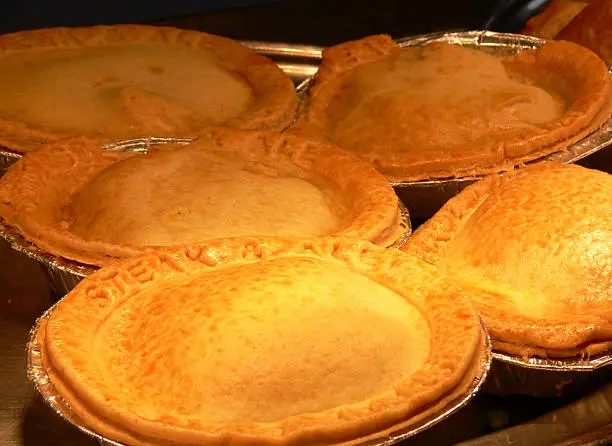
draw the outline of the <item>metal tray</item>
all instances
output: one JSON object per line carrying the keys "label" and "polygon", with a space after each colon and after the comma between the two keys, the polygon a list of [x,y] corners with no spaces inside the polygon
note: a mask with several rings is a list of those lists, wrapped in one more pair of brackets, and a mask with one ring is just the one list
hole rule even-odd
{"label": "metal tray", "polygon": [[612,354],[608,353],[599,355],[589,358],[549,359],[536,357],[524,358],[493,351],[493,361],[489,378],[484,387],[485,392],[498,395],[509,395],[518,394],[541,397],[557,397],[570,395],[599,387],[612,379]]}
{"label": "metal tray", "polygon": [[22,154],[12,151],[4,147],[0,147],[0,176],[1,178],[9,167],[20,159],[21,159]]}
{"label": "metal tray", "polygon": [[[30,333],[26,351],[27,369],[27,376],[48,406],[59,416],[82,432],[95,438],[103,445],[116,446],[124,446],[123,444],[109,439],[93,431],[86,425],[63,399],[52,384],[44,365],[44,352],[40,344],[40,335],[41,323],[49,319],[53,311],[59,303],[58,301],[42,315],[36,322]],[[371,438],[357,444],[350,443],[354,446],[391,446],[424,431],[450,416],[468,404],[471,399],[479,392],[488,375],[491,362],[491,341],[483,323],[481,321],[485,354],[478,359],[481,365],[465,393],[459,396],[444,407],[408,426],[385,434],[381,437]]]}

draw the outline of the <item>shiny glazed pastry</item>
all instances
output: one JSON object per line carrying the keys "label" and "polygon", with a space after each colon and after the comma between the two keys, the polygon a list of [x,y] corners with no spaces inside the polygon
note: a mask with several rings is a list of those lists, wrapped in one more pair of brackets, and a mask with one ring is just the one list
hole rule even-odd
{"label": "shiny glazed pastry", "polygon": [[572,41],[590,49],[596,53],[609,64],[612,64],[612,2],[608,0],[579,1],[575,0],[552,0],[542,12],[529,20],[521,32],[543,38]]}
{"label": "shiny glazed pastry", "polygon": [[196,137],[203,128],[218,125],[250,129],[281,129],[290,124],[298,101],[292,82],[274,62],[229,39],[200,32],[173,28],[135,25],[116,25],[84,28],[61,28],[24,31],[0,36],[0,144],[16,151],[26,152],[38,148],[40,144],[72,136],[86,136],[103,140],[114,140],[154,136]]}
{"label": "shiny glazed pastry", "polygon": [[402,181],[455,177],[501,171],[562,149],[597,129],[609,118],[612,105],[610,81],[605,63],[592,53],[574,44],[563,42],[549,43],[536,50],[525,51],[515,56],[499,58],[482,51],[444,43],[432,43],[426,46],[401,48],[387,36],[379,35],[337,45],[324,51],[323,60],[309,93],[309,100],[295,131],[317,133],[370,162],[391,180]]}
{"label": "shiny glazed pastry", "polygon": [[118,258],[133,255],[148,246],[180,245],[224,237],[265,235],[309,238],[333,234],[353,236],[390,246],[403,232],[396,196],[385,178],[364,162],[328,144],[280,133],[216,128],[193,144],[160,146],[149,154],[108,151],[81,139],[50,146],[24,156],[0,181],[0,217],[21,232],[25,238],[50,253],[89,264],[101,266]]}
{"label": "shiny glazed pastry", "polygon": [[286,445],[353,444],[358,438],[378,436],[448,409],[448,405],[466,394],[486,366],[486,342],[479,319],[463,291],[440,277],[434,268],[410,256],[354,239],[323,238],[316,241],[234,239],[149,253],[111,265],[89,276],[59,303],[40,332],[45,367],[58,393],[88,426],[107,437],[127,444]]}
{"label": "shiny glazed pastry", "polygon": [[503,352],[525,356],[559,357],[588,356],[609,350],[612,345],[612,176],[606,173],[572,165],[541,163],[500,176],[491,176],[467,188],[449,202],[409,240],[405,251],[416,254],[459,282],[467,291],[483,317],[493,339],[494,348]]}

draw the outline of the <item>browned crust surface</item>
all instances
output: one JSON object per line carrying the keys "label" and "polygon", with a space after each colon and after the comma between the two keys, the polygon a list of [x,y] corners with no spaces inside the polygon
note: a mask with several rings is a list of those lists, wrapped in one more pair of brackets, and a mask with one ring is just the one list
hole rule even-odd
{"label": "browned crust surface", "polygon": [[[393,181],[416,181],[426,179],[460,177],[504,171],[521,164],[561,150],[580,140],[603,125],[609,119],[612,109],[612,87],[605,63],[590,51],[569,42],[550,42],[535,50],[525,51],[517,55],[503,59],[506,70],[514,76],[559,94],[570,102],[566,112],[560,117],[521,134],[520,138],[467,147],[458,155],[445,153],[444,149],[429,153],[405,153],[400,155],[373,145],[370,152],[363,152],[358,155],[371,163]],[[308,95],[308,102],[301,113],[296,127],[301,133],[319,134],[326,138],[331,139],[327,132],[330,125],[327,109],[334,100],[336,90],[341,87],[343,76],[355,67],[384,58],[402,49],[388,36],[371,36],[363,39],[344,43],[328,49],[324,52],[321,66]]]}
{"label": "browned crust surface", "polygon": [[[131,246],[99,240],[86,240],[73,234],[61,223],[63,207],[73,194],[105,168],[120,160],[143,154],[110,152],[99,148],[96,143],[89,140],[78,139],[50,145],[38,151],[27,154],[7,172],[0,181],[0,215],[7,223],[20,231],[23,237],[52,254],[93,265],[103,266],[119,258],[132,256],[142,250]],[[344,222],[336,234],[362,238],[384,246],[392,244],[402,232],[398,208],[398,199],[389,183],[374,169],[355,157],[326,143],[291,135],[260,131],[243,131],[227,128],[215,128],[192,146],[210,150],[240,153],[248,158],[259,157],[262,161],[291,163],[325,178],[337,185],[343,197],[350,205]]]}
{"label": "browned crust surface", "polygon": [[527,21],[521,33],[549,40],[555,38],[560,31],[564,28],[589,4],[589,0],[551,0],[540,13],[534,16]]}
{"label": "browned crust surface", "polygon": [[608,0],[594,0],[585,8],[564,28],[560,32],[555,38],[561,40],[566,40],[578,43],[590,49],[596,53],[609,64],[612,64],[612,3]]}
{"label": "browned crust surface", "polygon": [[[485,320],[493,341],[494,348],[513,355],[551,357],[588,357],[609,350],[612,345],[612,301],[604,299],[583,312],[574,311],[563,316],[558,314],[542,317],[518,311],[504,291],[505,284],[479,283],[480,277],[462,278],[460,265],[455,265],[455,271],[446,271],[456,277],[473,297],[475,304]],[[503,176],[492,175],[470,186],[449,201],[409,239],[403,250],[416,255],[434,266],[443,264],[448,246],[460,235],[470,218],[481,215],[496,206],[496,199],[502,191],[513,187],[512,182],[517,177],[532,177],[532,189],[525,191],[525,197],[540,194],[551,194],[558,198],[558,206],[577,219],[584,219],[591,197],[580,195],[567,187],[568,183],[558,184],[556,190],[548,181],[545,189],[539,189],[542,185],[540,178],[545,178],[549,172],[564,172],[566,177],[573,178],[578,189],[578,185],[591,184],[594,190],[603,187],[603,181],[596,183],[596,177],[587,177],[591,172],[602,177],[607,174],[576,166],[553,163],[544,163],[507,173]],[[604,284],[612,282],[612,275],[610,271],[610,248],[612,241],[601,254],[594,250],[592,256],[602,256],[602,270],[592,272],[599,282]],[[557,226],[555,219],[551,217],[546,227],[524,227],[532,234],[555,234],[561,240],[575,230]],[[576,283],[576,278],[559,276],[556,281],[574,285],[576,299],[588,302],[591,298],[588,284]],[[610,233],[609,220],[590,222],[603,237]],[[465,263],[478,262],[489,266],[486,254],[481,259],[472,259],[469,255],[464,258]],[[533,201],[529,200],[515,205],[518,214],[523,206],[531,207]],[[493,253],[499,250],[500,246],[485,246],[485,251]],[[607,195],[598,190],[596,201]],[[483,225],[481,229],[484,238],[488,229]],[[577,205],[578,195],[582,204],[581,209]],[[519,242],[514,239],[508,239],[508,243]],[[582,234],[573,234],[578,240]],[[489,227],[490,232],[498,229]]]}
{"label": "browned crust surface", "polygon": [[[207,51],[220,66],[243,77],[253,89],[255,100],[247,112],[224,123],[224,126],[243,129],[260,129],[281,130],[292,122],[297,104],[297,98],[292,81],[276,64],[267,58],[230,39],[197,31],[166,27],[160,27],[141,25],[114,25],[77,28],[53,28],[23,31],[0,36],[0,58],[10,54],[41,51],[45,49],[94,47],[124,43],[154,42]],[[82,135],[50,131],[41,126],[32,126],[19,121],[4,118],[0,118],[0,145],[19,152],[27,152],[37,149],[41,144]],[[102,142],[110,142],[106,135],[86,135]],[[197,137],[199,132],[193,135],[173,135],[183,137]],[[164,135],[145,135],[143,137]]]}
{"label": "browned crust surface", "polygon": [[[440,277],[433,268],[396,250],[386,250],[355,239],[322,239],[318,241],[298,241],[287,239],[259,239],[247,238],[215,241],[205,244],[147,253],[115,264],[91,275],[75,288],[58,306],[41,332],[46,366],[55,387],[84,422],[96,431],[110,438],[132,444],[165,444],[169,441],[184,444],[246,444],[279,445],[350,444],[357,438],[385,431],[398,424],[405,426],[421,418],[425,412],[438,411],[447,403],[466,393],[474,377],[482,374],[485,348],[479,320],[463,291]],[[98,324],[135,295],[146,292],[169,278],[181,278],[231,265],[237,266],[271,259],[294,256],[343,262],[350,271],[366,275],[377,282],[387,286],[417,306],[429,322],[431,333],[431,354],[422,367],[388,392],[374,396],[369,400],[348,404],[319,413],[297,415],[268,423],[232,423],[219,426],[201,422],[184,428],[172,424],[172,416],[155,421],[121,410],[119,394],[105,395],[106,378],[95,385],[100,376],[90,373],[96,367],[94,358],[88,356],[89,344]]]}

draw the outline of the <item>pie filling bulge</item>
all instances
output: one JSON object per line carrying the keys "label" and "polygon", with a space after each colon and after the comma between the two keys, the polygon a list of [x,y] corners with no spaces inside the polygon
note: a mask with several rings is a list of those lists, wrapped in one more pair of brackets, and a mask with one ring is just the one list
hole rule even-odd
{"label": "pie filling bulge", "polygon": [[384,59],[355,68],[343,78],[342,92],[337,95],[328,112],[331,118],[330,136],[340,145],[362,153],[368,153],[373,143],[381,146],[380,156],[399,156],[403,153],[424,153],[443,151],[447,154],[462,153],[472,144],[478,145],[503,138],[513,139],[564,114],[568,106],[563,97],[535,85],[529,85],[512,77],[506,70],[501,60],[483,52],[445,44],[432,44],[422,48],[404,49]]}
{"label": "pie filling bulge", "polygon": [[333,232],[341,226],[345,204],[337,187],[331,181],[303,171],[296,166],[285,168],[251,161],[241,156],[188,148],[179,149],[130,158],[114,164],[103,170],[77,192],[66,208],[68,230],[82,238],[141,246],[177,245],[230,236],[269,235],[315,237]]}

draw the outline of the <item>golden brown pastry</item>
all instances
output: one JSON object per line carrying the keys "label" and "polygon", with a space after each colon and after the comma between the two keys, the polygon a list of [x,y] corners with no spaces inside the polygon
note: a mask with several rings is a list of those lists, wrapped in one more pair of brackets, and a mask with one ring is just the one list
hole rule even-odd
{"label": "golden brown pastry", "polygon": [[529,356],[565,357],[595,354],[612,348],[612,175],[574,165],[542,163],[507,173],[503,176],[491,176],[467,188],[451,200],[409,240],[405,251],[417,254],[456,280],[467,290],[485,321],[493,339],[494,348],[507,353]]}
{"label": "golden brown pastry", "polygon": [[542,12],[529,20],[521,32],[527,34],[547,39],[565,40],[574,42],[592,50],[608,63],[612,65],[612,2],[608,0],[552,0]]}
{"label": "golden brown pastry", "polygon": [[556,37],[556,39],[572,41],[591,49],[609,64],[612,64],[612,2],[608,0],[593,0],[590,4],[565,27]]}
{"label": "golden brown pastry", "polygon": [[148,154],[105,151],[89,141],[79,140],[49,146],[24,156],[0,181],[0,217],[21,232],[26,239],[52,254],[99,266],[121,257],[131,256],[149,246],[181,245],[223,237],[266,235],[310,238],[332,234],[350,235],[385,245],[391,245],[402,233],[397,197],[384,177],[362,161],[328,144],[280,133],[216,128],[193,144],[178,146],[162,146]]}
{"label": "golden brown pastry", "polygon": [[559,33],[563,29],[590,4],[590,0],[551,0],[541,12],[528,20],[521,32],[522,33],[549,40],[554,39]]}
{"label": "golden brown pastry", "polygon": [[433,43],[426,46],[401,48],[387,36],[379,35],[341,44],[326,50],[297,128],[301,132],[317,133],[371,163],[391,180],[402,181],[455,177],[501,171],[562,149],[598,128],[609,118],[612,105],[610,81],[605,63],[591,52],[571,43],[555,42],[511,57],[499,58],[481,51],[444,43]]}
{"label": "golden brown pastry", "polygon": [[84,28],[61,28],[24,31],[0,36],[0,144],[17,151],[26,152],[38,148],[39,144],[79,135],[98,138],[105,141],[153,136],[171,136],[190,137],[199,135],[203,128],[218,125],[249,129],[282,129],[291,123],[298,100],[292,82],[274,62],[229,39],[200,32],[173,28],[136,25],[115,25]]}
{"label": "golden brown pastry", "polygon": [[353,444],[358,438],[382,436],[443,410],[459,396],[463,397],[486,365],[486,349],[480,320],[462,290],[439,276],[435,269],[412,257],[356,239],[326,239],[316,241],[233,239],[146,254],[111,265],[88,277],[60,302],[40,331],[44,362],[53,386],[87,426],[111,439],[132,445],[190,444],[225,445],[276,445]]}

